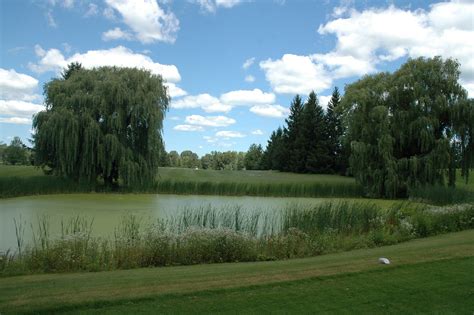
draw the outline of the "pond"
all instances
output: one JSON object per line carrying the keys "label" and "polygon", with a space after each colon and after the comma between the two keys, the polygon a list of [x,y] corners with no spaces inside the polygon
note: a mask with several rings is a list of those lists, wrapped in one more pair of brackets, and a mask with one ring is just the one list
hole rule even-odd
{"label": "pond", "polygon": [[[221,209],[225,211],[239,206],[243,212],[260,212],[270,216],[277,214],[286,207],[293,204],[306,205],[313,205],[333,199],[319,198],[291,198],[257,197],[206,196],[188,195],[140,194],[76,194],[32,196],[4,199],[0,199],[0,251],[16,250],[16,239],[14,219],[18,222],[22,222],[24,227],[24,241],[29,242],[32,238],[32,228],[36,229],[39,223],[43,218],[47,218],[52,236],[61,234],[61,222],[67,222],[71,219],[79,216],[93,222],[93,236],[113,237],[114,230],[125,216],[132,215],[139,217],[145,222],[152,222],[159,218],[171,218],[179,215],[182,211],[210,207]],[[393,201],[377,200],[382,206],[388,206]]]}

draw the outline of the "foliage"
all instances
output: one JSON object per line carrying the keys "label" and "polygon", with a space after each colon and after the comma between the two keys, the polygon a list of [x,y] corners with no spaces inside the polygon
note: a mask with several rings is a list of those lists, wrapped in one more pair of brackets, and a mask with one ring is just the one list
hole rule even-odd
{"label": "foliage", "polygon": [[9,164],[16,165],[24,165],[28,164],[28,153],[29,155],[28,149],[23,143],[19,137],[14,137],[11,142],[9,146],[6,147],[3,151],[3,161]]}
{"label": "foliage", "polygon": [[348,149],[343,146],[342,140],[345,130],[342,119],[340,102],[341,104],[341,96],[337,87],[335,87],[328,105],[325,117],[326,123],[326,132],[328,144],[328,150],[330,158],[330,164],[329,169],[336,173],[344,175],[346,172],[348,164],[346,150]]}
{"label": "foliage", "polygon": [[201,166],[198,155],[190,150],[186,150],[180,153],[180,164],[182,167],[191,168],[198,168]]}
{"label": "foliage", "polygon": [[450,185],[455,185],[455,152],[454,148],[456,141],[460,141],[464,172],[466,176],[471,165],[473,119],[469,121],[461,117],[473,117],[474,109],[471,102],[467,101],[467,93],[459,83],[459,64],[450,58],[444,61],[439,57],[429,59],[421,58],[410,60],[393,74],[383,73],[367,76],[356,82],[347,86],[343,102],[345,115],[348,122],[347,142],[351,144],[351,155],[350,160],[351,170],[357,179],[364,187],[368,196],[402,197],[407,195],[409,189],[425,185],[444,185],[447,180]]}
{"label": "foliage", "polygon": [[244,165],[247,170],[257,170],[261,169],[263,150],[261,145],[253,144],[249,147],[249,148],[246,154],[245,153]]}
{"label": "foliage", "polygon": [[331,156],[329,155],[328,146],[327,128],[323,110],[319,103],[315,93],[311,92],[305,103],[301,116],[301,131],[297,142],[302,153],[302,158],[304,169],[295,171],[301,171],[313,173],[327,173],[329,170],[331,162]]}
{"label": "foliage", "polygon": [[62,78],[54,79],[44,86],[46,110],[39,113],[34,117],[33,126],[35,131],[34,140],[36,155],[36,164],[46,169],[51,169],[52,173],[77,180],[95,181],[99,176],[108,186],[117,185],[121,181],[126,185],[146,185],[153,181],[157,170],[160,149],[162,145],[161,132],[164,115],[168,107],[169,99],[162,78],[145,70],[126,68],[104,67],[87,70],[73,63],[64,72]]}
{"label": "foliage", "polygon": [[[75,218],[62,224],[62,234],[58,237],[51,236],[48,218],[41,219],[34,231],[31,245],[25,245],[21,232],[17,234],[19,249],[2,256],[0,274],[36,272],[92,271],[183,264],[266,260],[313,256],[336,251],[398,243],[414,238],[474,228],[474,205],[422,208],[408,204],[395,206],[385,212],[372,203],[324,203],[309,208],[294,205],[282,212],[278,220],[270,220],[261,213],[245,213],[239,208],[221,210],[213,208],[190,209],[181,213],[177,219],[162,219],[147,224],[132,216],[124,217],[112,240],[92,236],[93,222],[80,218]],[[15,222],[18,232],[23,229]]]}

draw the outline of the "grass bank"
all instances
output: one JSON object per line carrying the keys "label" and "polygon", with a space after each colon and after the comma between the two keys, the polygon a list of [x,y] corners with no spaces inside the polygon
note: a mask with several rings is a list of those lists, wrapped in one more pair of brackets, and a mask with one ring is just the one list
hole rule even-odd
{"label": "grass bank", "polygon": [[[251,313],[259,312],[278,313],[305,312],[309,310],[339,313],[348,311],[370,313],[390,312],[455,313],[470,313],[473,308],[472,298],[474,238],[474,229],[416,240],[397,245],[332,254],[310,258],[268,262],[217,264],[162,268],[150,268],[92,273],[58,274],[20,276],[0,279],[0,312],[5,313],[69,312],[88,313],[137,313],[141,312],[180,313],[236,312]],[[378,257],[388,257],[393,264],[386,266],[377,264]]]}
{"label": "grass bank", "polygon": [[[273,171],[231,171],[199,170],[176,168],[160,168],[157,177],[157,181],[148,187],[132,190],[124,188],[118,190],[122,192],[136,192],[182,194],[248,196],[308,197],[360,197],[362,193],[361,187],[355,183],[354,179],[335,175],[317,175],[284,173]],[[27,195],[101,191],[102,187],[85,183],[79,184],[67,179],[44,175],[41,170],[30,166],[16,166],[0,165],[0,198],[4,198]]]}
{"label": "grass bank", "polygon": [[186,210],[179,216],[146,223],[133,216],[125,217],[117,228],[112,239],[92,237],[93,222],[79,217],[62,224],[62,231],[59,236],[51,236],[48,219],[38,221],[30,246],[26,246],[22,236],[29,222],[15,221],[18,249],[0,254],[0,275],[6,276],[19,274],[82,271],[95,271],[160,266],[187,265],[207,263],[276,260],[315,256],[335,252],[394,244],[416,238],[474,228],[474,205],[462,205],[442,207],[430,207],[411,204],[396,204],[386,210],[377,204],[356,202],[327,202],[306,208],[296,205],[290,206],[278,215],[267,216],[258,212],[247,213],[238,208],[222,210],[210,207]]}

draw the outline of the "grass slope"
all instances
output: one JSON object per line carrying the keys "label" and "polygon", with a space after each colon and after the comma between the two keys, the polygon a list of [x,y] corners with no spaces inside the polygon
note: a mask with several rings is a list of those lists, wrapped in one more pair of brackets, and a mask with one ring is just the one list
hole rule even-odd
{"label": "grass slope", "polygon": [[[105,311],[131,313],[140,312],[157,312],[159,306],[164,307],[161,312],[216,311],[238,312],[239,308],[250,313],[254,307],[269,307],[259,311],[301,312],[311,305],[319,305],[311,301],[321,301],[321,311],[348,312],[353,308],[362,312],[375,312],[384,311],[383,304],[401,311],[405,310],[424,311],[423,307],[428,307],[427,311],[473,311],[467,299],[472,296],[474,243],[474,230],[461,232],[412,241],[398,245],[320,256],[312,258],[270,262],[188,266],[184,267],[153,268],[95,273],[55,274],[12,277],[0,279],[0,313],[72,310],[89,311],[97,307],[101,313]],[[388,257],[393,261],[391,266],[378,265],[377,259],[382,256]],[[433,262],[447,259],[453,260],[444,264]],[[341,305],[341,309],[329,309],[335,304]],[[443,301],[448,302],[445,309],[440,308]],[[423,298],[428,302],[419,304]],[[385,286],[384,280],[391,279]],[[191,301],[188,305],[177,306]],[[333,276],[347,274],[339,277]]]}
{"label": "grass slope", "polygon": [[226,290],[216,290],[191,294],[173,294],[161,296],[157,298],[114,304],[104,304],[80,308],[65,312],[72,314],[136,314],[140,313],[199,314],[220,313],[228,314],[269,313],[274,314],[301,313],[360,313],[364,314],[385,313],[470,313],[474,308],[474,303],[472,287],[474,283],[474,259],[473,257],[417,264],[382,270],[313,278],[296,281]]}

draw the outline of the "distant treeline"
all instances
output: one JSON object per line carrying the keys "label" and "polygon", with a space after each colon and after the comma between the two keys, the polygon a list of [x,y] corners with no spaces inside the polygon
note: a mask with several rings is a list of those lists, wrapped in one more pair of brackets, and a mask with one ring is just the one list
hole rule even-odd
{"label": "distant treeline", "polygon": [[221,152],[214,151],[199,158],[197,154],[189,150],[184,151],[180,154],[176,151],[168,152],[164,151],[160,152],[160,166],[209,169],[218,170],[276,170],[300,173],[331,173],[346,174],[348,159],[341,143],[343,131],[340,115],[334,110],[339,106],[341,99],[337,86],[334,91],[325,113],[313,91],[305,102],[297,94],[291,104],[289,117],[285,120],[286,126],[273,132],[265,149],[259,144],[252,144],[246,153],[233,151]]}
{"label": "distant treeline", "polygon": [[6,143],[0,143],[0,162],[4,164],[17,165],[30,165],[34,164],[34,155],[32,149],[28,147],[23,143],[19,137],[14,137],[8,146]]}

